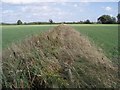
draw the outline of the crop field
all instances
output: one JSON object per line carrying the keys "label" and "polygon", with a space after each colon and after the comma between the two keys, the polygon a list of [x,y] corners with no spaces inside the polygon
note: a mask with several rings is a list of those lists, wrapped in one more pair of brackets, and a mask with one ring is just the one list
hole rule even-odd
{"label": "crop field", "polygon": [[[2,27],[2,46],[3,54],[2,52],[3,66],[3,86],[6,87],[22,87],[28,88],[33,87],[37,88],[42,87],[49,87],[50,85],[58,87],[71,87],[71,85],[74,87],[91,87],[95,86],[100,87],[104,87],[104,85],[106,85],[105,87],[119,87],[118,82],[119,84],[119,80],[116,76],[118,71],[117,72],[117,68],[118,62],[115,60],[118,60],[117,56],[118,56],[117,44],[118,42],[118,29],[117,25],[103,25],[97,24],[99,25],[91,24],[77,24],[63,25],[65,24],[58,25],[52,24],[50,25],[7,25]],[[52,30],[48,32],[47,30]],[[43,34],[42,35],[43,32],[47,32]],[[9,47],[11,48],[6,48]]]}
{"label": "crop field", "polygon": [[[82,24],[81,25],[77,24],[70,25],[73,27],[77,30],[83,34],[84,34],[93,42],[99,47],[100,47],[104,50],[105,54],[109,57],[116,57],[118,53],[117,49],[118,43],[118,26],[116,25],[98,25],[100,24],[96,25]],[[2,26],[2,44],[3,50],[9,46],[13,43],[15,42],[19,42],[19,41],[24,39],[25,38],[30,37],[30,35],[38,34],[42,32],[46,31],[52,28],[57,25],[4,25],[6,26]]]}
{"label": "crop field", "polygon": [[51,90],[55,88],[62,90],[68,90],[71,88],[81,88],[86,89],[93,88],[101,88],[105,89],[109,88],[114,89],[120,88],[120,81],[118,73],[120,72],[118,68],[119,64],[120,48],[119,44],[120,42],[118,32],[119,34],[120,16],[120,12],[118,12],[118,6],[119,8],[118,2],[92,2],[92,0],[87,1],[87,3],[82,2],[78,1],[79,2],[73,2],[74,0],[68,3],[63,1],[61,2],[57,2],[53,0],[53,2],[42,2],[39,0],[26,0],[28,1],[22,0],[1,0],[0,2],[3,3],[1,12],[2,14],[0,21],[0,32],[1,36],[0,41],[0,55],[1,59],[0,65],[2,65],[0,69],[0,75],[1,73],[0,82],[3,90],[9,89],[13,90],[18,88],[22,89],[26,88],[33,89],[46,89],[46,88]]}

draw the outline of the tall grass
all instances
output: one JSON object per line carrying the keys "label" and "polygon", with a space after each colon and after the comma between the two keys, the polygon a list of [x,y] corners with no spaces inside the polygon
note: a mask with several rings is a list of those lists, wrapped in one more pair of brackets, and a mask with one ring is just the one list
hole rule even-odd
{"label": "tall grass", "polygon": [[43,88],[59,88],[63,89],[74,88],[115,88],[120,86],[117,86],[117,82],[119,82],[119,80],[117,76],[117,66],[115,65],[101,52],[84,36],[78,32],[76,31],[71,27],[65,25],[61,25],[59,26],[54,28],[54,29],[39,35],[35,35],[31,37],[26,39],[20,43],[15,43],[15,44],[3,51],[3,87],[6,88],[36,88],[34,89]]}

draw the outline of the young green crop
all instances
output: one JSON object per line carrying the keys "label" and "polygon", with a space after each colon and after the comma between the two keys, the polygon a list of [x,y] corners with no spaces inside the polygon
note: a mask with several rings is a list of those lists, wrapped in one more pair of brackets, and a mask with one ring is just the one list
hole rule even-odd
{"label": "young green crop", "polygon": [[43,31],[49,30],[50,27],[53,27],[51,26],[40,26],[34,25],[36,26],[30,25],[19,25],[21,26],[17,25],[11,25],[13,26],[10,25],[8,26],[2,26],[2,43],[3,49],[9,46],[10,44],[18,41],[28,37],[34,34],[38,34],[42,32]]}

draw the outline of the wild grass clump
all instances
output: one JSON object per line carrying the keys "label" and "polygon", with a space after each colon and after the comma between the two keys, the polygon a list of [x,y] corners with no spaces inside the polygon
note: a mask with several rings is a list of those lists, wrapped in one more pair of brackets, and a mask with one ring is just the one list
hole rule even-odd
{"label": "wild grass clump", "polygon": [[107,57],[92,44],[91,43],[86,37],[82,35],[71,27],[70,27],[66,25],[60,25],[40,35],[33,36],[17,44],[14,44],[3,52],[3,84],[2,84],[4,88],[37,88],[35,89],[42,88],[94,88],[116,88],[118,84],[119,80],[117,74],[117,66],[112,63]]}

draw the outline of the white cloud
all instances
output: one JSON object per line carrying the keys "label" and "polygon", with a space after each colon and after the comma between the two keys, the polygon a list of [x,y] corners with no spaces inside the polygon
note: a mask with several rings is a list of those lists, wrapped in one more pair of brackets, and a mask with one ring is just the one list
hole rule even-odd
{"label": "white cloud", "polygon": [[78,7],[78,5],[76,4],[74,4],[74,7]]}
{"label": "white cloud", "polygon": [[13,12],[11,9],[3,10],[3,15],[4,13],[3,18],[4,19],[2,20],[7,21],[6,17],[8,18],[9,15],[9,21],[12,21],[13,18],[15,22],[16,20],[20,19],[24,21],[38,21],[36,20],[46,21],[50,19],[51,18],[54,20],[58,20],[58,18],[61,19],[67,18],[71,18],[70,12],[69,11],[67,12],[61,9],[56,7],[56,8],[50,5],[26,5],[20,8],[17,8],[17,10],[13,10]]}
{"label": "white cloud", "polygon": [[39,0],[0,0],[5,3],[18,4],[27,4],[35,2],[39,2]]}
{"label": "white cloud", "polygon": [[108,6],[109,7],[105,7],[106,12],[107,11],[111,11],[112,9],[112,8]]}
{"label": "white cloud", "polygon": [[58,0],[60,1],[56,0],[0,0],[5,3],[16,4],[29,4],[33,3],[46,2],[65,2],[69,0]]}
{"label": "white cloud", "polygon": [[60,3],[64,6],[66,5],[66,2],[64,2]]}
{"label": "white cloud", "polygon": [[41,14],[46,13],[50,13],[57,12],[55,13],[60,12],[60,9],[58,8],[54,8],[48,5],[45,6],[45,5],[42,6],[26,6],[21,8],[21,11],[24,13],[36,13]]}
{"label": "white cloud", "polygon": [[78,1],[87,2],[119,2],[119,0],[80,0]]}
{"label": "white cloud", "polygon": [[29,4],[33,3],[46,2],[118,2],[120,0],[1,0],[0,2],[8,3],[13,4]]}
{"label": "white cloud", "polygon": [[13,13],[13,10],[6,10],[2,12],[3,14],[12,13]]}
{"label": "white cloud", "polygon": [[[14,4],[23,4],[23,3],[26,5],[15,5],[15,7],[11,5],[10,4],[11,8],[7,7],[9,8],[3,8],[3,12],[1,13],[5,14],[3,16],[3,20],[8,21],[15,21],[19,19],[23,20],[24,21],[46,21],[50,18],[52,18],[54,20],[58,21],[75,20],[79,19],[76,13],[77,12],[82,14],[79,14],[84,16],[82,17],[86,17],[80,12],[87,13],[84,11],[88,11],[87,5],[88,6],[89,4],[89,7],[91,3],[87,2],[77,3],[69,3],[69,4],[66,2],[57,3],[59,2],[48,3],[44,2],[45,3],[40,3],[40,1],[42,0],[25,0],[27,1],[19,0],[2,0],[2,1],[13,4],[13,3],[9,1],[14,1]],[[105,13],[110,13],[110,12],[113,13],[113,11],[116,9],[112,9],[115,7],[108,7],[110,6],[105,7],[105,6],[100,8],[103,10],[111,11]],[[62,5],[64,6],[63,8],[59,7]],[[64,7],[69,7],[67,9],[65,8],[64,10]],[[39,3],[35,3],[35,2],[39,2]],[[87,1],[89,0],[84,0]],[[34,3],[31,3],[32,2]]]}
{"label": "white cloud", "polygon": [[113,17],[113,14],[110,14],[111,17]]}

